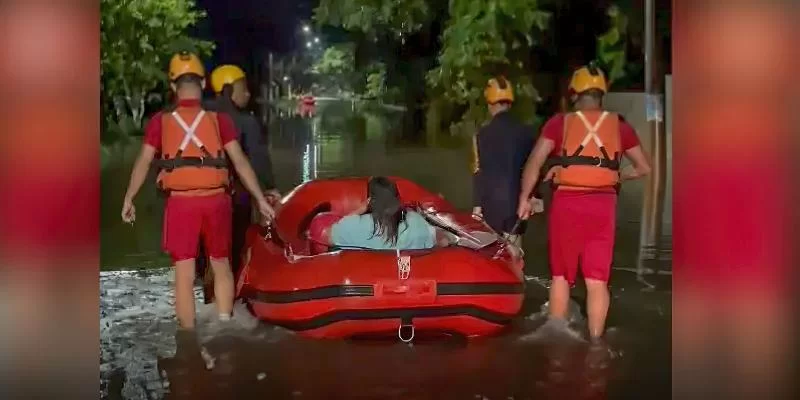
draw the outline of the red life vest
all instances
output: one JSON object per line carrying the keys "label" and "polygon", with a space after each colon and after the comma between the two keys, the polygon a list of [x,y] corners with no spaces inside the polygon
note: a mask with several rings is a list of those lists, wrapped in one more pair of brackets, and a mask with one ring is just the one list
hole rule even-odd
{"label": "red life vest", "polygon": [[578,190],[611,188],[618,184],[620,180],[619,173],[621,154],[621,145],[619,125],[619,116],[615,113],[604,111],[595,111],[567,113],[564,118],[564,128],[561,148],[560,167],[556,174],[554,180],[559,188]]}
{"label": "red life vest", "polygon": [[228,164],[221,141],[216,113],[206,111],[199,107],[178,107],[174,112],[162,114],[162,157],[157,164],[162,168],[157,179],[159,187],[173,194],[186,195],[206,195],[225,191],[229,183]]}

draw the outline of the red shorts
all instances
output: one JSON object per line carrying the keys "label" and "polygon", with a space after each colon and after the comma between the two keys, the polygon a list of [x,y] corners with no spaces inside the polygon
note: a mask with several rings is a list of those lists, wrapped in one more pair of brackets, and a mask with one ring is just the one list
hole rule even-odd
{"label": "red shorts", "polygon": [[225,193],[207,196],[170,196],[166,202],[164,218],[162,242],[163,249],[171,256],[174,262],[195,258],[197,254],[200,237],[203,238],[207,255],[213,258],[230,258],[232,219],[232,208],[231,197]]}
{"label": "red shorts", "polygon": [[558,189],[554,194],[548,222],[550,268],[553,277],[563,276],[571,285],[575,282],[579,263],[584,278],[605,281],[609,279],[614,247],[616,216],[616,203],[617,197],[615,193],[579,192],[571,192]]}

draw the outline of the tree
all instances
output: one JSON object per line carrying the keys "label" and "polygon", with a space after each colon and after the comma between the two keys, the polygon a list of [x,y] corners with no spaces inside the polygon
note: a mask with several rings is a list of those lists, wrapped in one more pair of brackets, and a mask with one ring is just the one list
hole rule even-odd
{"label": "tree", "polygon": [[643,65],[629,62],[627,49],[629,38],[629,18],[621,8],[617,5],[612,5],[606,10],[606,14],[609,20],[609,30],[597,38],[597,58],[602,68],[608,72],[608,79],[612,86],[620,87],[630,83],[629,80],[634,79],[643,71]]}
{"label": "tree", "polygon": [[598,60],[608,73],[608,79],[613,82],[621,78],[625,75],[625,55],[624,38],[627,28],[627,17],[621,13],[618,6],[611,6],[607,11],[607,15],[610,20],[610,27],[608,31],[597,39],[597,50]]}
{"label": "tree", "polygon": [[347,43],[330,46],[326,48],[322,56],[316,64],[312,68],[312,72],[319,74],[330,74],[337,75],[352,72],[354,69],[354,50],[352,44]]}
{"label": "tree", "polygon": [[383,0],[379,1],[371,0],[321,0],[319,5],[314,11],[314,19],[320,23],[340,27],[350,31],[357,31],[373,36],[383,33],[390,33],[400,37],[418,31],[431,22],[431,8],[427,0]]}
{"label": "tree", "polygon": [[379,62],[373,64],[368,68],[366,78],[366,84],[364,92],[364,97],[369,98],[380,98],[386,92],[386,68],[385,64]]}
{"label": "tree", "polygon": [[[547,41],[545,33],[552,33],[554,13],[562,17],[567,15],[579,22],[587,10],[595,14],[605,9],[609,28],[597,38],[597,54],[587,55],[598,60],[616,82],[627,76],[635,75],[635,66],[629,65],[626,50],[628,40],[627,19],[620,6],[574,4],[566,0],[451,0],[447,2],[434,0],[321,0],[314,17],[318,23],[342,28],[352,33],[359,43],[373,42],[393,51],[378,52],[380,59],[387,67],[387,81],[394,85],[398,70],[410,76],[407,82],[419,82],[418,71],[423,69],[428,90],[425,94],[430,113],[445,121],[457,121],[450,129],[474,132],[477,125],[488,118],[482,95],[488,78],[501,74],[514,83],[517,101],[513,111],[528,122],[534,122],[539,95],[532,83],[538,65],[546,64],[566,66],[572,53],[562,51],[552,34]],[[415,47],[432,41],[423,39],[432,33],[441,34],[438,46],[429,50],[437,55],[434,63],[419,59],[427,56],[402,45],[416,36]],[[418,95],[410,96],[412,90],[403,89],[411,101],[422,101]],[[594,40],[599,33],[594,32],[579,40]],[[550,67],[550,72],[562,74],[561,68]],[[547,60],[534,60],[537,52]],[[631,0],[617,0],[629,7]],[[360,46],[355,54],[362,54]]]}
{"label": "tree", "polygon": [[340,27],[372,37],[394,36],[403,43],[405,38],[428,28],[438,16],[448,21],[441,38],[441,48],[438,53],[437,65],[427,73],[426,82],[436,96],[441,97],[467,111],[455,117],[458,121],[464,117],[472,122],[484,119],[485,107],[478,107],[486,81],[495,73],[502,73],[515,82],[518,95],[522,103],[530,102],[538,96],[531,83],[530,49],[536,44],[535,35],[546,28],[550,14],[539,9],[537,0],[451,0],[447,9],[442,8],[436,0],[401,0],[397,1],[381,0],[322,0],[315,12],[315,19],[321,23]]}
{"label": "tree", "polygon": [[[425,53],[428,48],[435,48],[435,36],[415,40],[413,55],[409,55],[402,46],[415,35],[428,30],[435,21],[445,14],[441,11],[446,10],[446,3],[429,0],[320,0],[320,4],[314,11],[314,19],[319,24],[336,28],[337,34],[347,36],[346,40],[353,43],[355,48],[355,69],[369,76],[376,67],[376,63],[382,63],[386,71],[384,75],[384,85],[403,86],[403,92],[409,100],[415,97],[416,92],[424,92],[424,74],[432,63],[422,62],[427,65],[417,72],[417,64],[424,59],[432,61],[435,51],[430,54]],[[369,79],[374,83],[378,81],[378,74]],[[359,76],[360,81],[367,83],[366,77]]]}
{"label": "tree", "polygon": [[312,66],[311,72],[318,76],[323,77],[329,88],[335,88],[341,91],[353,91],[356,77],[355,62],[355,46],[351,43],[341,43],[326,48],[319,60]]}
{"label": "tree", "polygon": [[101,77],[104,107],[107,113],[104,119],[105,127],[102,139],[107,143],[142,129],[146,104],[160,97],[153,90],[166,88],[166,66],[171,55],[178,51],[184,50],[197,52],[202,56],[209,55],[214,43],[193,39],[186,34],[187,30],[206,14],[196,8],[193,0],[101,0]]}
{"label": "tree", "polygon": [[523,114],[530,123],[534,113],[531,108],[538,95],[531,82],[530,51],[536,43],[535,36],[547,28],[550,16],[549,12],[539,10],[538,0],[451,0],[449,12],[450,17],[442,37],[442,47],[438,59],[438,66],[427,74],[427,81],[430,86],[444,95],[446,99],[458,105],[466,106],[466,111],[461,116],[469,131],[473,131],[477,124],[486,119],[486,109],[482,99],[487,80],[494,75],[503,75],[511,80],[515,87],[517,110],[524,110]]}

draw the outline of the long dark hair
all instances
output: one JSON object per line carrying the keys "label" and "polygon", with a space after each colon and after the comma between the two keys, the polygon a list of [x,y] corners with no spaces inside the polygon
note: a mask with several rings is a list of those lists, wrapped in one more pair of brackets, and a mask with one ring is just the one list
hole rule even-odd
{"label": "long dark hair", "polygon": [[368,213],[372,216],[373,222],[373,237],[380,236],[388,243],[393,245],[397,244],[399,232],[399,224],[405,220],[405,213],[402,207],[397,186],[394,182],[385,177],[372,177],[368,183],[368,195],[370,199],[368,206]]}

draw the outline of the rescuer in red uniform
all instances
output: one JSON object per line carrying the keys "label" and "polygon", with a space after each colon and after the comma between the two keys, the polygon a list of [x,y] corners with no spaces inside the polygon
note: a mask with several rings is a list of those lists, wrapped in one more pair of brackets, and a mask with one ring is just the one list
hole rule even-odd
{"label": "rescuer in red uniform", "polygon": [[229,261],[231,246],[231,198],[227,192],[229,185],[229,162],[233,165],[242,182],[254,198],[262,215],[271,218],[274,214],[258,183],[256,175],[237,141],[237,132],[233,122],[227,114],[208,111],[201,106],[202,91],[205,84],[204,66],[195,54],[183,52],[175,55],[170,61],[169,76],[177,101],[166,111],[153,116],[145,128],[144,142],[133,168],[129,185],[125,195],[121,214],[124,222],[133,223],[136,214],[133,200],[146,179],[151,162],[160,168],[157,185],[168,194],[164,213],[163,248],[172,258],[175,268],[175,306],[180,328],[193,329],[195,322],[195,301],[194,297],[195,263],[199,239],[203,238],[215,279],[216,306],[221,320],[230,319],[233,307],[234,285]]}
{"label": "rescuer in red uniform", "polygon": [[[555,157],[555,166],[547,174],[545,180],[552,178],[555,188],[548,223],[550,269],[553,276],[549,294],[549,314],[552,322],[564,322],[568,311],[570,287],[574,285],[579,264],[587,289],[587,308],[589,336],[595,341],[602,337],[609,306],[608,286],[614,246],[617,196],[617,189],[620,182],[640,178],[650,173],[650,166],[633,128],[617,115],[602,108],[602,100],[608,88],[603,72],[591,64],[574,72],[570,85],[575,111],[556,115],[546,122],[539,138],[528,160],[523,174],[518,214],[522,220],[530,217],[532,204],[528,199],[539,177],[540,171],[548,157]],[[633,165],[620,169],[623,154]]]}

